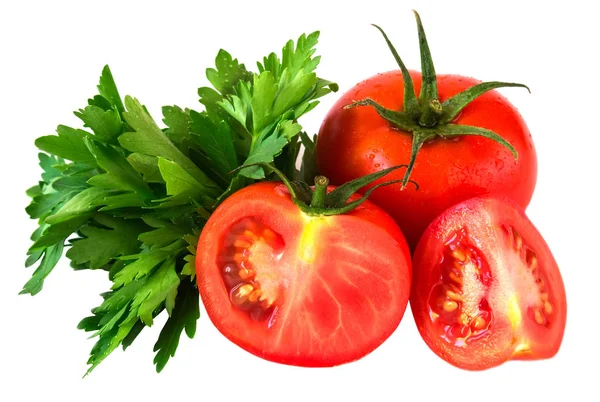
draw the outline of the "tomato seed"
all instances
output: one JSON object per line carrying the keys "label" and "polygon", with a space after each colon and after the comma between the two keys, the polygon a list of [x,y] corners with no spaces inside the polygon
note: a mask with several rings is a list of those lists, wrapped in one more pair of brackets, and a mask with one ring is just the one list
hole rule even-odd
{"label": "tomato seed", "polygon": [[259,240],[259,237],[253,232],[249,230],[245,230],[243,233],[244,236],[252,240],[252,241],[256,241]]}
{"label": "tomato seed", "polygon": [[253,245],[249,242],[243,239],[236,239],[233,244],[235,248],[248,248],[252,246]]}
{"label": "tomato seed", "polygon": [[462,249],[456,248],[451,253],[454,258],[462,262],[466,261],[467,257],[465,253]]}
{"label": "tomato seed", "polygon": [[523,242],[522,238],[516,230],[513,230],[513,234],[515,242],[514,247],[516,251],[520,252],[523,244]]}
{"label": "tomato seed", "polygon": [[553,310],[553,308],[549,301],[546,300],[544,303],[544,312],[547,314],[552,314]]}
{"label": "tomato seed", "polygon": [[537,307],[534,311],[534,319],[537,324],[542,325],[544,324],[545,320],[541,312]]}
{"label": "tomato seed", "polygon": [[472,324],[474,329],[476,330],[480,330],[484,328],[486,324],[486,323],[485,319],[481,316],[477,316],[473,322]]}
{"label": "tomato seed", "polygon": [[255,276],[255,272],[253,270],[246,268],[242,268],[241,270],[240,268],[238,275],[239,275],[241,279],[246,280],[250,278]]}
{"label": "tomato seed", "polygon": [[445,300],[447,301],[444,301],[442,306],[444,311],[449,312],[449,313],[455,311],[458,307],[458,303],[455,301],[449,300]]}
{"label": "tomato seed", "polygon": [[459,294],[451,290],[447,290],[446,292],[446,296],[451,300],[461,302],[464,300],[462,296]]}
{"label": "tomato seed", "polygon": [[268,228],[265,228],[262,233],[262,237],[269,243],[273,243],[276,239],[276,235],[274,231]]}
{"label": "tomato seed", "polygon": [[263,293],[261,289],[255,289],[248,297],[248,301],[251,303],[255,303]]}
{"label": "tomato seed", "polygon": [[235,253],[233,257],[234,261],[238,264],[241,264],[245,259],[245,255],[244,257],[243,253]]}
{"label": "tomato seed", "polygon": [[243,284],[243,285],[233,289],[231,300],[232,299],[233,304],[240,305],[246,302],[250,293],[254,290],[254,287],[250,284]]}
{"label": "tomato seed", "polygon": [[450,271],[448,275],[450,279],[457,283],[458,285],[462,285],[463,282],[460,276],[458,276],[455,272],[451,271]]}

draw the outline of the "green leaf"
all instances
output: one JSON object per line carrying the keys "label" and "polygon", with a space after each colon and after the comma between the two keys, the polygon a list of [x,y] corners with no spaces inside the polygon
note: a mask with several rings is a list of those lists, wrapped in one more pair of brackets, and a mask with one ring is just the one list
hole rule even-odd
{"label": "green leaf", "polygon": [[216,69],[210,68],[206,69],[206,75],[208,79],[217,91],[224,95],[234,94],[236,86],[239,81],[247,81],[253,75],[247,71],[244,65],[239,63],[237,59],[233,59],[231,55],[222,48],[218,53],[215,60]]}
{"label": "green leaf", "polygon": [[185,229],[181,227],[168,222],[162,222],[162,226],[154,230],[143,233],[139,235],[139,240],[151,248],[159,248],[164,247],[174,242],[183,238],[183,236],[187,233]]}
{"label": "green leaf", "polygon": [[94,217],[93,222],[102,226],[101,228],[90,223],[79,230],[82,238],[71,241],[72,247],[67,251],[66,256],[76,264],[84,264],[90,269],[98,269],[103,267],[113,260],[120,256],[132,254],[139,252],[140,242],[137,237],[148,228],[142,221],[136,220],[128,220],[117,218],[104,214],[99,214]]}
{"label": "green leaf", "polygon": [[38,250],[34,252],[31,253],[26,260],[25,265],[28,268],[32,266],[43,256],[45,249],[41,250]]}
{"label": "green leaf", "polygon": [[[251,83],[241,82],[238,85],[237,95],[231,95],[219,102],[218,105],[230,115],[234,119],[236,120],[243,129],[242,136],[248,136],[250,135],[248,130],[252,128],[252,121],[251,104],[252,100]],[[211,120],[216,122],[227,121],[223,119],[216,119],[211,116]],[[210,110],[206,113],[209,114]]]}
{"label": "green leaf", "polygon": [[[34,234],[33,238],[36,238],[33,245],[28,249],[28,254],[30,254],[64,241],[72,234],[80,228],[92,215],[91,213],[87,214],[82,214],[56,224],[39,226],[41,227]],[[39,237],[35,236],[39,233]]]}
{"label": "green leaf", "polygon": [[134,261],[125,266],[122,270],[115,275],[113,289],[119,288],[145,276],[151,273],[156,266],[172,256],[177,255],[185,249],[185,245],[182,239],[165,247],[153,249],[140,254],[123,257],[123,259],[134,259]]}
{"label": "green leaf", "polygon": [[45,278],[47,277],[54,268],[62,255],[64,244],[60,242],[45,249],[43,258],[40,264],[33,274],[31,279],[25,284],[20,294],[26,294],[35,295],[42,290]]}
{"label": "green leaf", "polygon": [[[123,217],[130,216],[132,215],[125,212],[128,212],[121,209],[128,208],[142,208],[147,206],[146,202],[140,198],[137,194],[129,192],[121,194],[107,196],[102,199],[97,201],[94,205],[100,207],[99,212],[108,211],[112,211],[113,214],[118,214]],[[139,217],[139,211],[133,214],[135,217]],[[121,211],[114,211],[119,210]]]}
{"label": "green leaf", "polygon": [[88,187],[87,182],[92,176],[89,171],[83,171],[79,172],[71,172],[73,173],[68,175],[65,173],[63,173],[63,177],[57,178],[52,184],[52,188],[58,191],[65,192],[78,192],[83,190]]}
{"label": "green leaf", "polygon": [[142,174],[144,181],[148,183],[165,183],[160,173],[158,165],[158,158],[154,156],[150,156],[138,153],[132,153],[126,158],[135,170]]}
{"label": "green leaf", "polygon": [[163,202],[161,206],[171,206],[184,204],[194,200],[200,203],[209,191],[200,183],[195,180],[195,178],[190,175],[180,166],[174,162],[159,157],[158,163],[159,169],[166,184],[167,194],[170,196],[167,203]]}
{"label": "green leaf", "polygon": [[55,178],[61,177],[62,173],[56,167],[64,162],[61,158],[53,155],[49,155],[42,153],[38,154],[40,168],[41,167],[43,169],[42,178],[43,182],[47,184],[51,182]]}
{"label": "green leaf", "polygon": [[102,188],[91,187],[84,190],[76,195],[68,201],[55,213],[47,218],[46,219],[46,223],[55,224],[67,221],[88,214],[96,209],[95,203],[110,193],[106,189]]}
{"label": "green leaf", "polygon": [[190,339],[194,337],[196,330],[196,323],[200,316],[199,303],[199,292],[192,281],[182,281],[179,287],[177,297],[175,301],[175,306],[169,318],[165,324],[154,347],[154,351],[158,352],[154,358],[154,362],[157,372],[161,372],[167,363],[170,357],[174,357],[178,346],[181,334],[184,330]]}
{"label": "green leaf", "polygon": [[108,65],[106,65],[103,69],[98,86],[97,87],[100,94],[103,97],[107,100],[121,113],[125,110],[120,96],[113,78],[112,74]]}
{"label": "green leaf", "polygon": [[88,105],[85,109],[81,109],[74,114],[84,122],[84,126],[92,129],[97,139],[104,143],[116,143],[116,139],[121,133],[123,129],[123,124],[119,112],[115,110],[106,110],[94,105]]}
{"label": "green leaf", "polygon": [[225,122],[221,122],[218,126],[213,123],[206,113],[199,113],[191,110],[190,114],[191,120],[190,128],[192,132],[195,143],[199,145],[201,149],[211,161],[214,168],[223,178],[230,178],[229,172],[235,169],[238,165],[237,157],[233,143],[233,139],[228,126]]}
{"label": "green leaf", "polygon": [[126,350],[133,342],[141,332],[146,326],[140,319],[136,323],[125,338],[123,339],[122,344],[123,350]]}
{"label": "green leaf", "polygon": [[92,349],[88,363],[90,366],[85,375],[88,375],[113,351],[118,347],[129,334],[135,326],[138,320],[135,315],[128,315],[126,319],[119,323],[118,327],[115,327],[110,331],[102,335]]}
{"label": "green leaf", "polygon": [[62,203],[74,195],[74,192],[64,191],[57,192],[53,191],[48,193],[39,195],[32,200],[30,204],[26,207],[26,211],[31,219],[41,219],[45,218],[52,213],[53,210]]}
{"label": "green leaf", "polygon": [[[315,73],[308,73],[303,70],[299,71],[294,77],[286,69],[281,79],[287,81],[288,75],[290,75],[289,81],[284,85],[280,84],[277,96],[274,100],[271,112],[272,116],[279,116],[292,109],[301,102],[315,85],[318,79]],[[276,120],[271,117],[271,121]]]}
{"label": "green leaf", "polygon": [[83,140],[90,135],[85,131],[71,128],[63,125],[58,125],[57,130],[58,136],[51,135],[40,137],[35,141],[35,145],[40,149],[44,151],[61,157],[68,160],[88,165],[95,166],[95,159],[86,146]]}
{"label": "green leaf", "polygon": [[307,36],[303,34],[298,38],[295,50],[293,41],[288,41],[283,51],[283,57],[282,62],[283,66],[293,73],[302,69],[308,72],[315,70],[321,58],[319,57],[312,58],[315,52],[315,47],[317,44],[320,33],[316,31]]}
{"label": "green leaf", "polygon": [[101,95],[96,95],[92,98],[88,100],[88,105],[96,106],[106,111],[114,109],[114,106],[105,98]]}
{"label": "green leaf", "polygon": [[175,269],[175,257],[169,257],[136,294],[132,303],[132,309],[138,309],[138,316],[146,325],[151,326],[153,323],[153,313],[162,303],[173,306],[175,302],[177,291],[180,281]]}
{"label": "green leaf", "polygon": [[[141,199],[150,199],[153,195],[152,191],[144,181],[142,177],[120,153],[116,149],[109,145],[105,145],[89,139],[85,139],[87,146],[96,159],[99,166],[106,171],[108,176],[103,179],[91,179],[90,184],[121,190],[135,192]],[[105,182],[108,177],[110,182]]]}
{"label": "green leaf", "polygon": [[[104,300],[101,305],[93,310],[94,315],[108,316],[128,306],[131,301],[144,285],[148,279],[148,277],[143,277],[139,280],[135,280],[116,290],[112,290],[104,294],[103,293]],[[92,328],[92,330],[97,330],[100,328]]]}
{"label": "green leaf", "polygon": [[163,116],[163,122],[169,127],[165,133],[170,140],[175,144],[179,145],[187,138],[189,138],[189,122],[190,118],[188,109],[184,110],[177,106],[165,106],[162,108]]}
{"label": "green leaf", "polygon": [[218,186],[175,146],[159,128],[149,115],[137,100],[130,97],[125,97],[125,103],[128,110],[124,114],[126,120],[135,131],[122,134],[119,138],[119,142],[121,146],[131,152],[136,152],[151,156],[161,157],[171,161],[178,165],[197,181],[203,185],[209,195],[216,196],[220,193]]}
{"label": "green leaf", "polygon": [[[277,156],[288,142],[287,138],[283,135],[279,136],[274,133],[266,138],[264,141],[260,142],[247,158],[243,165],[248,165],[258,163],[260,162],[269,163],[273,162],[275,156]],[[264,170],[259,166],[251,166],[240,170],[240,174],[249,178],[259,179],[264,178]]]}
{"label": "green leaf", "polygon": [[283,121],[282,121],[279,127],[280,132],[289,140],[290,140],[294,137],[301,131],[302,127],[301,125],[290,120],[285,120]]}
{"label": "green leaf", "polygon": [[274,76],[271,72],[265,71],[259,75],[255,75],[253,87],[254,89],[252,101],[253,132],[256,133],[258,132],[271,122],[272,109],[275,102],[276,96],[279,88]]}

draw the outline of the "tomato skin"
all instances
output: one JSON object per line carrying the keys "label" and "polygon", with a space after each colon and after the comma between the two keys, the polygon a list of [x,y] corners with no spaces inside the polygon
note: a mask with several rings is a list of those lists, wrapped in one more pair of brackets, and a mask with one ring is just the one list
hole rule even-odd
{"label": "tomato skin", "polygon": [[[371,352],[387,339],[398,326],[408,303],[412,271],[409,249],[402,233],[393,219],[369,200],[348,214],[309,219],[293,202],[287,189],[282,183],[261,182],[240,190],[225,200],[211,216],[203,229],[198,243],[196,265],[198,286],[203,303],[212,322],[225,337],[247,351],[264,359],[285,364],[310,367],[333,366],[356,360]],[[258,220],[282,236],[286,246],[277,267],[268,267],[274,274],[286,277],[282,302],[273,323],[256,321],[233,305],[222,279],[219,261],[223,241],[230,227],[240,220],[248,217]],[[308,260],[303,260],[304,256],[307,229],[311,224],[315,225],[314,239]],[[379,254],[375,257],[368,253],[374,249]],[[350,200],[358,199],[356,194]]]}
{"label": "tomato skin", "polygon": [[[470,199],[448,209],[431,223],[418,244],[413,257],[414,275],[410,304],[420,334],[432,351],[449,363],[466,370],[482,370],[497,366],[509,360],[534,360],[551,358],[560,350],[566,324],[567,302],[564,284],[557,264],[546,242],[518,204],[506,198],[502,199],[487,196]],[[470,238],[463,243],[470,243],[484,258],[485,264],[489,264],[492,280],[484,297],[489,301],[493,316],[488,333],[483,337],[465,346],[456,346],[442,337],[431,315],[434,310],[431,300],[432,289],[439,281],[444,251],[451,242],[457,231],[467,228]],[[538,293],[546,293],[553,309],[544,325],[536,324],[532,309]],[[506,245],[505,239],[510,239],[504,231],[505,227],[512,227],[519,235],[523,245],[518,259],[514,249]],[[532,272],[545,280],[540,290],[530,288]],[[536,256],[536,271],[531,270],[523,256],[529,254]]]}
{"label": "tomato skin", "polygon": [[[452,123],[486,128],[498,134],[514,146],[518,153],[518,163],[506,147],[481,136],[467,135],[447,140],[439,138],[424,144],[417,156],[411,178],[421,186],[418,191],[410,183],[403,191],[399,185],[381,187],[372,194],[371,200],[383,208],[396,220],[406,237],[411,249],[415,247],[421,235],[429,223],[444,210],[461,201],[485,194],[494,194],[512,199],[524,208],[530,203],[537,177],[537,157],[529,130],[515,107],[495,90],[474,99]],[[339,184],[388,167],[410,163],[412,135],[394,128],[371,107],[355,107],[349,110],[343,107],[361,99],[370,98],[389,109],[402,111],[404,86],[401,71],[389,71],[371,77],[348,90],[332,107],[321,126],[316,147],[317,164],[320,172],[330,178],[333,184]],[[440,102],[480,82],[474,79],[457,75],[437,75]],[[399,169],[378,182],[402,179],[405,171]],[[421,86],[421,73],[411,72],[417,95]]]}

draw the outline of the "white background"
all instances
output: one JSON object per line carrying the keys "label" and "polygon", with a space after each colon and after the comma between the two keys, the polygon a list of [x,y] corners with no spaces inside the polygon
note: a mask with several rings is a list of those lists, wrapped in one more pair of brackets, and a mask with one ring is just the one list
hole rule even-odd
{"label": "white background", "polygon": [[[487,401],[600,400],[597,382],[600,362],[598,303],[599,271],[598,126],[598,15],[591,1],[545,2],[383,1],[304,1],[266,3],[258,1],[162,2],[113,1],[91,2],[2,2],[0,9],[0,87],[2,207],[2,275],[0,281],[0,401],[200,400],[205,401],[436,401],[453,399]],[[202,311],[195,339],[182,338],[177,354],[159,376],[154,372],[152,347],[166,317],[144,331],[128,352],[116,351],[90,376],[82,380],[87,356],[94,342],[75,326],[100,300],[99,293],[108,289],[108,281],[102,272],[73,272],[64,259],[47,280],[43,291],[35,297],[16,295],[32,273],[23,267],[29,236],[36,224],[23,212],[28,200],[23,192],[39,178],[34,138],[54,132],[58,124],[79,125],[71,111],[83,107],[93,94],[103,65],[109,63],[122,95],[130,94],[139,98],[160,122],[160,106],[174,104],[198,109],[196,88],[206,84],[204,69],[211,66],[220,46],[254,69],[254,62],[304,32],[321,31],[319,76],[339,82],[342,91],[373,74],[395,68],[394,60],[371,23],[383,26],[410,68],[419,69],[417,38],[412,7],[421,13],[438,73],[457,73],[482,79],[521,82],[530,86],[532,95],[521,89],[502,90],[526,118],[539,154],[539,180],[528,214],[547,240],[562,270],[569,301],[568,323],[562,348],[554,359],[535,362],[512,362],[488,371],[472,373],[456,369],[435,356],[420,339],[409,310],[397,331],[378,349],[360,361],[331,369],[303,369],[266,362],[239,349],[219,334]],[[316,132],[327,110],[340,94],[329,95],[302,123],[309,132]]]}

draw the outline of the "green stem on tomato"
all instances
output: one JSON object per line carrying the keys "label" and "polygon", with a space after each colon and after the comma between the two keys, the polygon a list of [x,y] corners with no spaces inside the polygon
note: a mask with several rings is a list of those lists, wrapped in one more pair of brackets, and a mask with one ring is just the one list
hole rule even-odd
{"label": "green stem on tomato", "polygon": [[321,208],[325,207],[325,203],[327,194],[327,188],[329,184],[329,178],[320,175],[315,177],[314,184],[315,182],[315,187],[310,205],[311,207],[316,208]]}
{"label": "green stem on tomato", "polygon": [[491,90],[503,87],[520,87],[529,88],[523,84],[502,82],[497,81],[480,83],[442,102],[439,99],[435,69],[425,33],[419,14],[414,11],[417,25],[421,58],[422,84],[418,99],[416,95],[413,81],[408,70],[383,29],[374,24],[383,36],[402,73],[404,89],[403,110],[396,110],[388,109],[373,100],[368,98],[355,101],[343,108],[347,109],[358,107],[373,107],[379,115],[395,128],[413,136],[410,160],[402,182],[403,189],[410,180],[410,176],[413,170],[417,155],[424,143],[437,138],[448,138],[465,135],[478,135],[492,140],[507,148],[517,161],[518,155],[513,145],[495,133],[487,129],[451,123],[462,110],[476,98]]}

